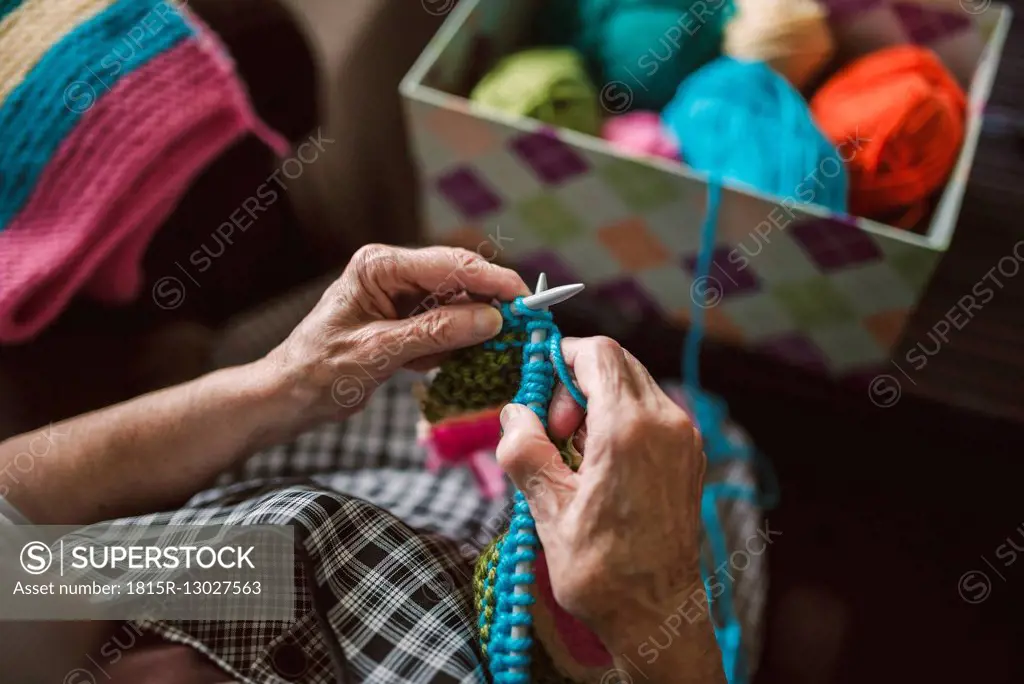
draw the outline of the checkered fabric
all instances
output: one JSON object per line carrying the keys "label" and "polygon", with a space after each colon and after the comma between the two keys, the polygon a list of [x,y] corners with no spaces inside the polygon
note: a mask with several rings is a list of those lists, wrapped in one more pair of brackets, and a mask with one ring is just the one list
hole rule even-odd
{"label": "checkered fabric", "polygon": [[[301,561],[296,565],[296,594],[293,621],[191,620],[138,621],[139,628],[197,649],[241,683],[252,684],[359,682],[486,682],[475,642],[476,618],[472,603],[471,567],[478,553],[506,525],[508,501],[490,501],[480,495],[468,470],[451,468],[436,475],[424,471],[424,453],[416,443],[417,404],[410,391],[415,376],[404,372],[378,389],[364,411],[347,421],[322,426],[291,443],[258,453],[235,472],[225,474],[215,488],[197,494],[180,510],[117,520],[114,524],[144,528],[156,525],[288,525],[293,528]],[[748,656],[756,663],[760,621],[766,584],[762,557],[729,574],[747,639]],[[742,550],[744,540],[756,535],[761,512],[738,501],[724,503],[721,511],[731,549]],[[708,480],[750,484],[753,475],[744,463],[713,468]]]}

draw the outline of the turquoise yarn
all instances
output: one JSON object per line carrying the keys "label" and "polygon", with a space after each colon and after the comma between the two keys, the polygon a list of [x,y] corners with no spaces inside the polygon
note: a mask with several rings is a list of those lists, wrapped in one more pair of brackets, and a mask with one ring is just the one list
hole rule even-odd
{"label": "turquoise yarn", "polygon": [[764,63],[739,61],[728,57],[721,57],[702,68],[683,82],[675,96],[662,113],[663,121],[680,141],[683,159],[693,168],[783,198],[791,197],[797,202],[820,205],[838,213],[846,214],[849,182],[846,168],[833,145],[818,128],[803,97],[782,77]]}
{"label": "turquoise yarn", "polygon": [[[777,498],[774,475],[769,462],[745,443],[737,444],[725,432],[728,409],[724,401],[704,391],[699,380],[699,358],[704,335],[705,308],[694,302],[691,308],[691,326],[685,342],[683,358],[683,373],[685,389],[704,441],[705,452],[709,465],[729,460],[755,461],[766,475],[768,495],[760,493],[752,488],[728,483],[716,483],[705,486],[701,504],[702,528],[710,546],[712,558],[721,559],[729,557],[728,544],[717,504],[724,499],[744,500],[770,509]],[[750,684],[750,671],[742,645],[742,629],[733,601],[731,587],[727,587],[715,601],[715,634],[723,659],[723,668],[729,684]],[[706,278],[710,271],[715,244],[715,236],[721,201],[721,188],[719,180],[713,177],[708,182],[708,208],[701,231],[701,245],[698,257],[695,279]],[[701,570],[706,591],[711,595],[710,575],[715,563],[703,558]]]}
{"label": "turquoise yarn", "polygon": [[[671,100],[680,83],[695,71],[719,54],[725,15],[724,6],[727,0],[720,0],[722,7],[707,18],[709,23],[702,25],[690,11],[692,0],[685,2],[627,2],[612,12],[604,26],[597,55],[605,82],[619,82],[629,86],[633,95],[633,107],[658,111]],[[710,7],[714,5],[712,1],[705,4]]]}
{"label": "turquoise yarn", "polygon": [[[535,523],[524,495],[519,490],[514,494],[513,512],[508,533],[500,544],[495,584],[495,614],[487,646],[489,668],[494,684],[526,684],[529,680],[533,637],[513,638],[512,627],[532,628],[532,615],[528,612],[514,613],[515,606],[530,606],[535,602],[529,591],[516,596],[516,587],[530,587],[535,581],[534,573],[517,573],[516,566],[521,562],[535,560],[538,543]],[[526,341],[523,345],[523,361],[520,385],[511,402],[528,405],[547,428],[548,410],[552,397],[556,375],[581,407],[586,408],[586,400],[574,382],[561,351],[562,336],[549,311],[531,311],[522,305],[522,297],[511,304],[503,304],[501,310],[505,323],[503,331],[526,331]],[[535,343],[530,340],[535,330],[546,330],[545,342]],[[535,353],[541,355],[540,360],[530,360]]]}
{"label": "turquoise yarn", "polygon": [[[4,144],[0,149],[0,231],[5,227],[26,202],[50,159],[85,112],[74,111],[67,106],[65,99],[69,88],[76,84],[86,84],[98,99],[111,89],[119,79],[194,34],[194,30],[179,12],[173,11],[160,15],[153,14],[164,0],[119,0],[99,14],[76,27],[57,42],[28,73],[25,78],[9,95],[0,108],[0,129],[3,133]],[[137,46],[126,38],[132,30],[154,20],[154,16],[161,19],[161,26]]]}
{"label": "turquoise yarn", "polygon": [[631,93],[629,100],[610,100],[603,104],[615,108],[615,114],[626,112],[629,104],[638,109],[659,110],[670,101],[678,86],[687,76],[720,53],[724,26],[732,11],[732,0],[707,0],[699,4],[691,0],[555,0],[546,3],[537,20],[534,36],[540,43],[572,45],[586,57],[596,83],[602,86],[614,83],[617,87],[603,95]]}

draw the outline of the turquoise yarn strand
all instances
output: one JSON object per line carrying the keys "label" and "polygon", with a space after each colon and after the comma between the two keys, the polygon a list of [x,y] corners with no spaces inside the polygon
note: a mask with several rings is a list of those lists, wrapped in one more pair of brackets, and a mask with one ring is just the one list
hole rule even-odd
{"label": "turquoise yarn strand", "polygon": [[[508,533],[501,544],[495,583],[495,615],[487,648],[490,671],[495,684],[524,684],[528,682],[533,641],[529,633],[532,628],[532,614],[528,611],[514,613],[517,606],[529,607],[535,602],[528,590],[516,595],[516,587],[530,588],[536,579],[533,573],[520,573],[515,569],[519,563],[535,561],[538,542],[535,523],[524,495],[518,490],[514,495],[513,512]],[[512,402],[528,405],[547,428],[548,410],[552,397],[556,375],[584,410],[587,402],[572,378],[561,351],[562,336],[549,311],[532,311],[523,306],[520,298],[511,304],[503,304],[501,311],[506,323],[504,330],[526,331],[528,340],[523,344],[523,361],[520,385]],[[537,343],[530,341],[535,330],[545,330],[547,334],[545,341]],[[514,639],[512,632],[514,627],[526,628],[528,636]],[[540,360],[531,360],[531,356],[540,354]],[[494,343],[504,348],[507,343]]]}
{"label": "turquoise yarn strand", "polygon": [[[721,184],[714,178],[708,178],[708,195],[706,215],[701,229],[700,244],[694,281],[707,283],[713,256],[716,230],[721,201]],[[685,343],[683,377],[687,387],[699,388],[699,356],[704,334],[705,307],[693,302],[691,309],[691,325]]]}
{"label": "turquoise yarn strand", "polygon": [[[749,446],[735,444],[724,431],[728,408],[723,401],[705,392],[700,385],[699,372],[700,351],[704,336],[705,308],[694,301],[691,310],[691,326],[685,342],[683,361],[684,386],[704,440],[709,465],[728,460],[749,461],[758,457]],[[713,621],[717,640],[723,657],[723,666],[729,684],[748,684],[750,675],[742,645],[742,629],[733,604],[731,587],[727,587],[715,601],[715,613],[718,619]],[[719,500],[730,498],[759,503],[758,493],[751,489],[729,484],[713,484],[706,487],[703,494],[701,510],[702,524],[713,558],[729,558],[728,544],[718,510]],[[717,178],[708,178],[708,209],[701,230],[700,245],[695,276],[697,281],[704,282],[709,275],[715,243],[715,236],[721,199],[721,186]],[[706,590],[711,597],[709,569],[702,563],[702,573]]]}
{"label": "turquoise yarn strand", "polygon": [[[715,624],[716,637],[723,655],[723,666],[727,680],[731,684],[744,684],[749,681],[749,671],[742,645],[742,630],[733,604],[732,593],[728,587],[717,598],[716,613],[721,616],[722,625]],[[718,510],[718,501],[728,498],[742,500],[754,504],[757,500],[757,493],[752,488],[718,482],[705,488],[702,498],[702,518],[714,558],[729,558],[729,552]],[[710,584],[710,572],[702,562],[702,574],[708,596],[712,596]]]}

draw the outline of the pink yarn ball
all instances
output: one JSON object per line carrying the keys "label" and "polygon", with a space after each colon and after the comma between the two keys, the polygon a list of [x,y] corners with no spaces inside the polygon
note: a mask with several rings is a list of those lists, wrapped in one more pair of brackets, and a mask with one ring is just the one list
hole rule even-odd
{"label": "pink yarn ball", "polygon": [[678,144],[672,135],[663,125],[660,117],[657,113],[646,111],[636,111],[608,119],[603,126],[602,137],[619,150],[635,155],[657,156],[680,161]]}

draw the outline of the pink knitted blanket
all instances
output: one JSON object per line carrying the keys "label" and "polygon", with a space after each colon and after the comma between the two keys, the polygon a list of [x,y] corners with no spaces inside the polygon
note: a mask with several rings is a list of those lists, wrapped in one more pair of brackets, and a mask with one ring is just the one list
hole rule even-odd
{"label": "pink knitted blanket", "polygon": [[112,304],[136,298],[142,285],[141,260],[149,241],[203,167],[241,137],[252,132],[283,156],[288,143],[258,120],[223,48],[211,31],[186,11],[155,0],[0,0],[0,200],[0,344],[27,341],[51,323],[78,292]]}

